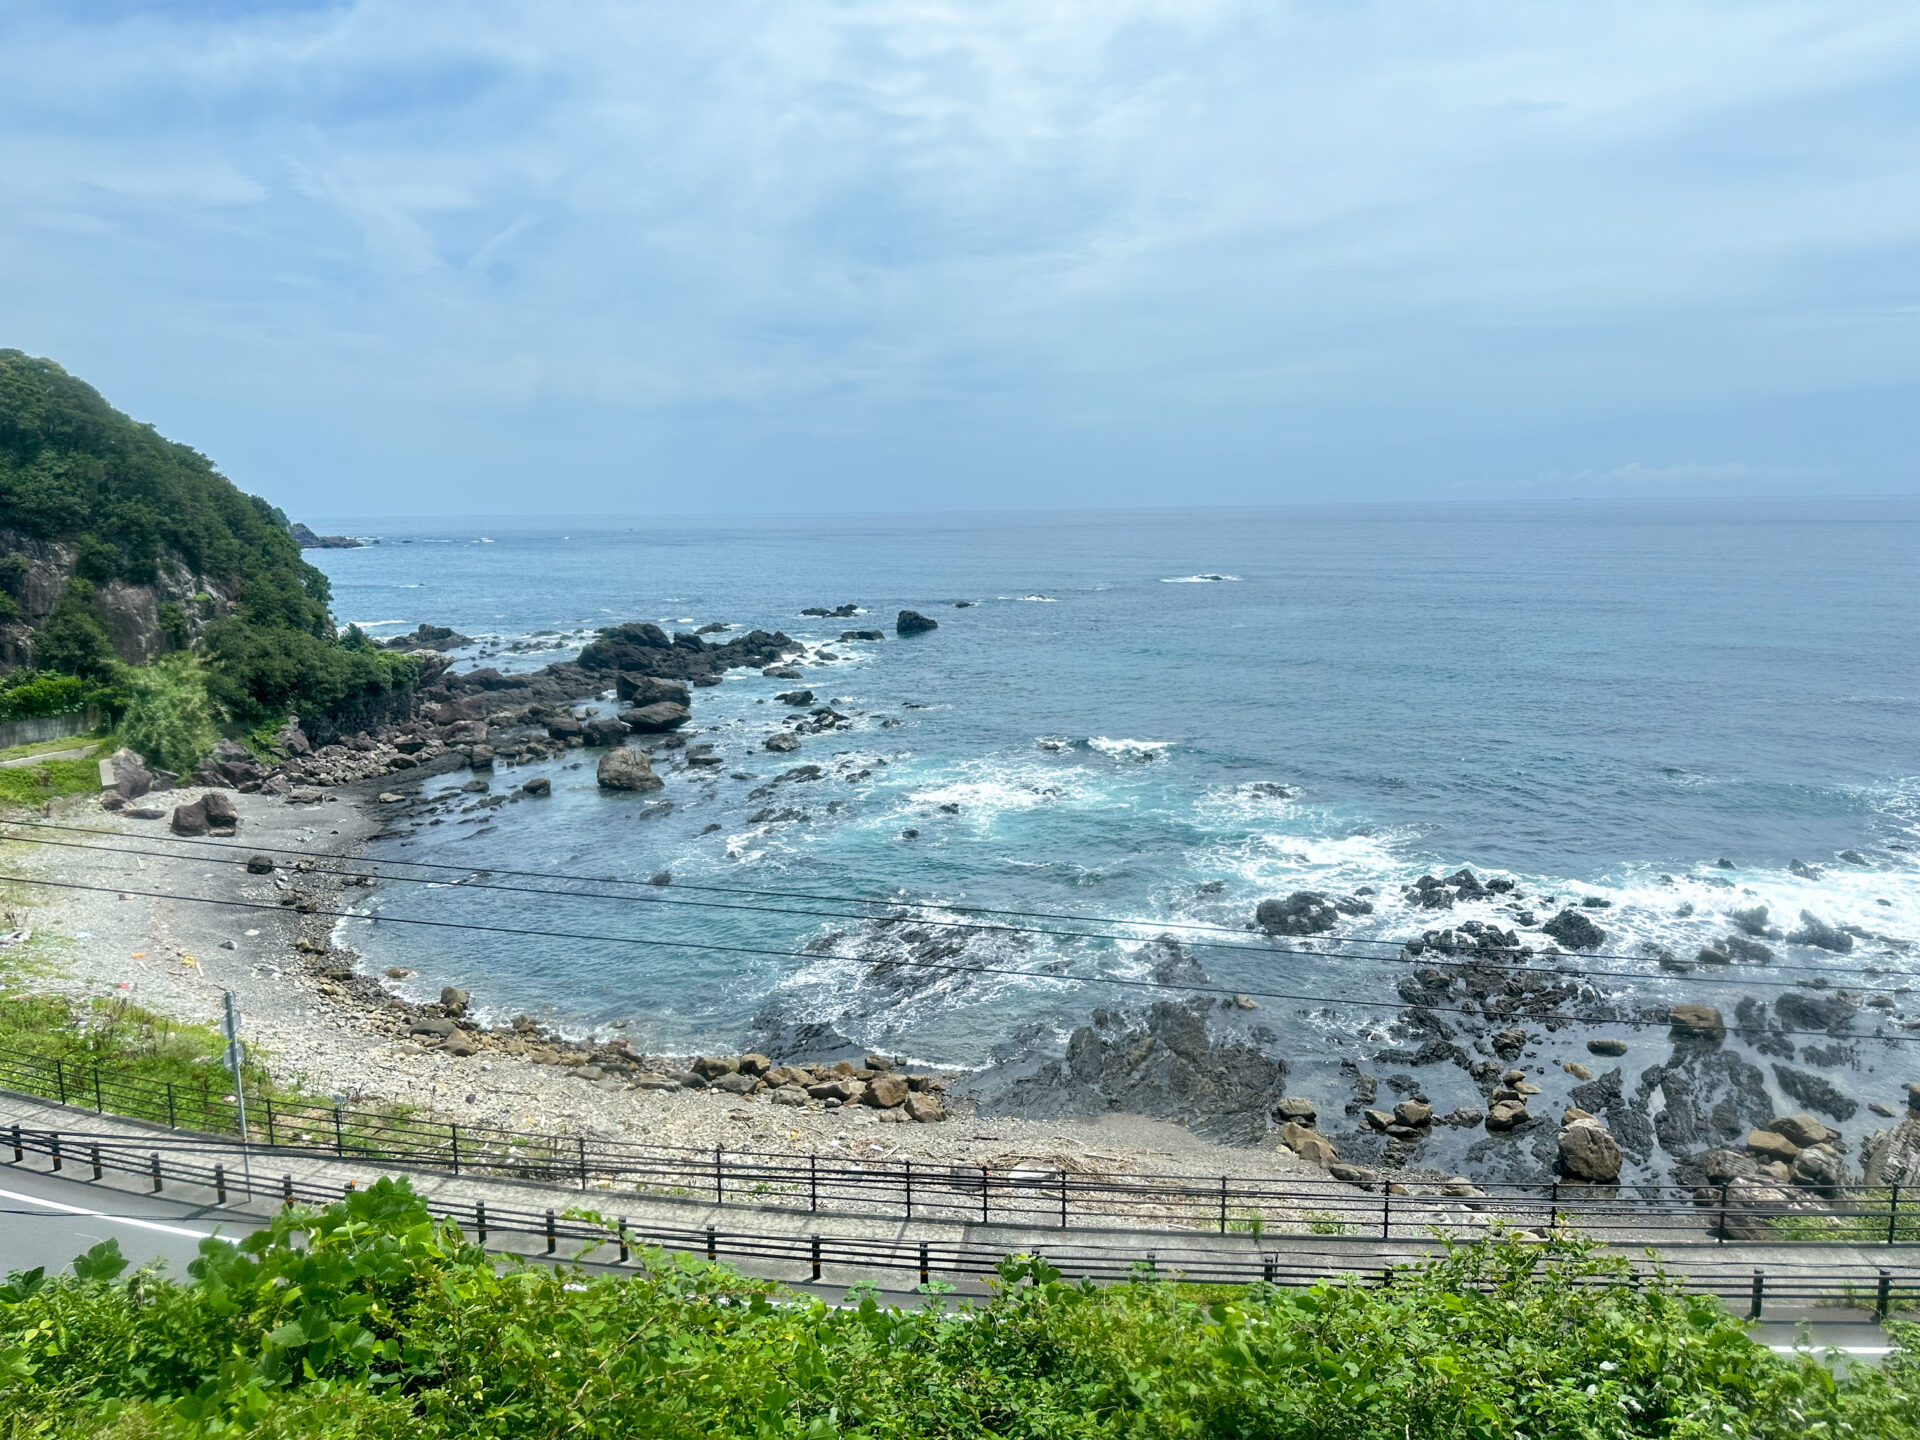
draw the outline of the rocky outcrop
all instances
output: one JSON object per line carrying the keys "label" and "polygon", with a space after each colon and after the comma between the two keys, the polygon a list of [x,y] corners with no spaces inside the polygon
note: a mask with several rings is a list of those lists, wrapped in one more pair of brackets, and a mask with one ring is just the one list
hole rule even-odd
{"label": "rocky outcrop", "polygon": [[696,634],[685,632],[670,635],[652,622],[633,622],[609,628],[583,650],[576,664],[579,670],[594,674],[629,673],[637,677],[688,680],[717,676],[732,668],[763,668],[804,647],[782,633],[757,630],[715,646]]}
{"label": "rocky outcrop", "polygon": [[1264,900],[1256,908],[1255,923],[1269,935],[1309,935],[1333,930],[1339,921],[1339,912],[1330,896],[1320,892],[1296,892],[1286,897]]}
{"label": "rocky outcrop", "polygon": [[1668,1018],[1674,1039],[1718,1044],[1726,1039],[1727,1028],[1720,1011],[1716,1007],[1694,1002],[1682,1002],[1669,1007]]}
{"label": "rocky outcrop", "polygon": [[1274,1104],[1284,1098],[1285,1065],[1241,1038],[1215,1039],[1208,1031],[1209,1004],[1199,1001],[1156,1003],[1143,1018],[1101,1008],[1070,1037],[1064,1059],[1048,1061],[998,1092],[990,1084],[981,1101],[982,1114],[1006,1113],[1035,1116],[1090,1115],[1116,1111],[1175,1120],[1208,1139],[1230,1143],[1251,1144],[1267,1135]]}
{"label": "rocky outcrop", "polygon": [[321,536],[302,522],[294,522],[288,526],[289,533],[301,549],[331,549],[362,548],[363,541],[343,535]]}
{"label": "rocky outcrop", "polygon": [[1899,1184],[1903,1187],[1920,1187],[1920,1083],[1908,1086],[1908,1114],[1900,1124],[1878,1132],[1868,1138],[1863,1147],[1862,1163],[1866,1181],[1871,1185]]}
{"label": "rocky outcrop", "polygon": [[1854,936],[1822,921],[1811,912],[1803,909],[1800,913],[1801,927],[1786,937],[1792,943],[1820,948],[1837,953],[1848,953],[1853,949]]}
{"label": "rocky outcrop", "polygon": [[410,634],[391,638],[380,643],[387,649],[402,651],[424,650],[440,653],[473,644],[472,639],[446,627],[423,622]]}
{"label": "rocky outcrop", "polygon": [[1595,950],[1606,941],[1606,932],[1580,911],[1570,908],[1565,908],[1542,926],[1543,932],[1571,950]]}
{"label": "rocky outcrop", "polygon": [[938,623],[914,610],[901,610],[898,614],[895,627],[897,635],[906,636],[929,632],[938,628]]}
{"label": "rocky outcrop", "polygon": [[622,747],[610,750],[599,761],[596,771],[597,784],[604,789],[628,792],[646,792],[663,788],[665,782],[653,772],[647,754],[642,750]]}

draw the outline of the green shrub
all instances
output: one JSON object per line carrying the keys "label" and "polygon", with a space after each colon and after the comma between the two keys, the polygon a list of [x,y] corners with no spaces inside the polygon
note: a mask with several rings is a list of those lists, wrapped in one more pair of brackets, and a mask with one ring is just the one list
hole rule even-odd
{"label": "green shrub", "polygon": [[130,1276],[111,1241],[82,1256],[70,1278],[16,1273],[0,1292],[0,1434],[148,1436],[639,1437],[860,1437],[864,1440],[1217,1437],[1221,1440],[1614,1440],[1653,1435],[1669,1440],[1914,1440],[1920,1391],[1909,1326],[1881,1371],[1861,1367],[1841,1382],[1810,1360],[1785,1360],[1754,1344],[1714,1301],[1685,1295],[1658,1279],[1637,1286],[1586,1242],[1494,1240],[1457,1248],[1384,1290],[1334,1282],[1297,1291],[1255,1286],[1201,1300],[1171,1283],[1069,1284],[1041,1259],[1003,1261],[992,1303],[957,1313],[884,1309],[869,1289],[841,1308],[698,1261],[646,1254],[616,1276],[491,1257],[430,1215],[404,1183],[383,1180],[322,1211],[288,1210],[237,1246],[207,1240],[183,1284],[150,1274]]}
{"label": "green shrub", "polygon": [[121,741],[152,763],[181,774],[189,773],[219,740],[219,732],[203,669],[190,655],[175,654],[144,668],[127,670],[121,679],[129,697],[120,727]]}
{"label": "green shrub", "polygon": [[77,576],[69,581],[47,622],[36,635],[32,649],[36,667],[101,681],[110,676],[117,663],[105,616],[91,581]]}
{"label": "green shrub", "polygon": [[77,676],[46,674],[34,669],[20,669],[0,677],[0,721],[66,714],[84,708],[91,688]]}

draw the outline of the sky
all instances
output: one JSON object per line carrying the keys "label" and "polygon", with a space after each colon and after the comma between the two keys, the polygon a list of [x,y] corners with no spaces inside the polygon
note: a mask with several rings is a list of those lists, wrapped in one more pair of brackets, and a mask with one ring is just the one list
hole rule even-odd
{"label": "sky", "polygon": [[1920,374],[1920,5],[1826,0],[1803,3],[1127,0],[699,0],[344,0],[340,3],[6,0],[0,7],[0,345],[50,357],[294,514],[811,512],[1913,492]]}

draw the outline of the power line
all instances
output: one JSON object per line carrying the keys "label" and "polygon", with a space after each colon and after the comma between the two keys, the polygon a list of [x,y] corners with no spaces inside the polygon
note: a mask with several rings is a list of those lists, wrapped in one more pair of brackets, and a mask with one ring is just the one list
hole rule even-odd
{"label": "power line", "polygon": [[[298,912],[327,918],[547,939],[562,939],[806,961],[835,960],[857,964],[898,966],[959,974],[982,974],[1180,993],[1237,996],[1305,1004],[1459,1015],[1479,1020],[1579,1024],[1596,1023],[1581,1016],[1553,1013],[1504,1017],[1487,1015],[1474,1009],[1254,990],[1235,991],[1227,987],[1170,983],[1119,977],[1064,974],[999,966],[811,952],[589,932],[562,931],[329,910],[314,909]],[[243,910],[282,913],[285,907],[274,904],[0,874],[0,881],[74,891],[126,895]],[[1882,1040],[1897,1043],[1920,1042],[1920,1035],[1838,1036],[1826,1030],[1779,1030],[1769,1034],[1827,1039]]]}
{"label": "power line", "polygon": [[[1187,930],[1233,935],[1245,933],[1234,927],[1205,922],[1166,920],[1145,921],[1072,912],[1038,912],[969,905],[958,902],[870,898],[805,891],[775,890],[675,881],[676,888],[689,891],[855,905],[945,909],[957,913],[1128,926],[1150,926],[1164,930]],[[459,865],[394,857],[367,863],[471,873],[479,870],[515,878],[557,880],[638,888],[651,882],[608,876],[588,876],[491,866]],[[21,827],[123,837],[127,832],[108,828],[59,825],[49,821],[12,821]],[[1401,947],[1402,942],[1327,935],[1306,937],[1325,944]],[[221,841],[168,836],[167,843],[183,843],[234,851],[250,848]],[[306,851],[291,847],[264,845],[252,848],[319,859],[340,859],[324,852]],[[1648,957],[1593,950],[1590,958],[1637,961]],[[1828,973],[1828,966],[1779,966],[1789,968]]]}
{"label": "power line", "polygon": [[[417,861],[362,860],[350,863],[366,866],[407,865],[473,874],[525,876],[541,874],[579,884],[608,884],[647,889],[628,895],[599,895],[466,879],[449,882],[404,875],[370,875],[361,870],[312,866],[305,872],[330,876],[591,901],[639,903],[675,908],[720,909],[744,914],[793,916],[837,921],[906,920],[937,929],[1127,942],[1141,939],[1137,936],[933,919],[923,916],[875,916],[675,898],[645,891],[657,889],[648,883]],[[1488,958],[1442,959],[1420,955],[1417,962],[1433,968],[1464,970],[1474,969],[1539,974],[1541,967]],[[1278,944],[1228,943],[1190,939],[1179,942],[1190,948],[1258,955],[1284,954],[1321,956],[1321,952]],[[186,862],[195,857],[109,845],[33,838],[26,843]],[[1395,949],[1394,955],[1350,954],[1332,957],[1396,966],[1405,964],[1404,942],[1346,937],[1312,937]],[[1626,971],[1555,965],[1553,973],[1598,979],[1646,980],[1663,978],[1645,970]],[[1787,988],[1800,982],[1716,975],[1719,985],[1774,990]],[[132,837],[142,840],[209,847],[229,855],[250,848],[183,837]],[[874,901],[857,903],[911,909],[955,908],[938,901]],[[1831,975],[1836,968],[1861,969],[1857,962],[1845,966],[1773,965],[1772,969]],[[262,846],[253,849],[332,862],[340,857],[284,847]],[[123,838],[121,831],[20,822],[27,826]],[[1865,993],[1906,994],[1902,988],[1854,983],[1844,988]],[[675,888],[735,894],[775,893],[675,883]],[[1108,920],[1099,923],[1157,929],[1155,922]],[[1645,961],[1652,957],[1604,956]],[[981,913],[1022,914],[1005,910]]]}

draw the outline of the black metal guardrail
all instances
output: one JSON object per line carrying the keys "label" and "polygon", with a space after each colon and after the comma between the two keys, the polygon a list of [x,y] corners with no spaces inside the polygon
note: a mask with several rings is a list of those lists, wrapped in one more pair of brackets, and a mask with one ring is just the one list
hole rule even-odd
{"label": "black metal guardrail", "polygon": [[[328,1105],[263,1092],[246,1097],[250,1139],[288,1156],[331,1157],[450,1173],[615,1190],[711,1204],[1067,1229],[1131,1224],[1234,1232],[1372,1236],[1419,1235],[1435,1224],[1500,1222],[1520,1228],[1575,1226],[1604,1241],[1735,1241],[1895,1246],[1920,1243],[1920,1188],[1848,1185],[1747,1194],[1736,1186],[1596,1185],[1573,1182],[1488,1182],[1455,1196],[1436,1183],[1385,1179],[1367,1188],[1336,1180],[1126,1173],[828,1157],[804,1153],[674,1147],[515,1131]],[[239,1107],[215,1071],[195,1088],[112,1073],[108,1068],[0,1050],[0,1088],[71,1107],[215,1135],[239,1136]]]}
{"label": "black metal guardrail", "polygon": [[[773,1235],[721,1229],[634,1225],[624,1218],[492,1206],[478,1199],[465,1203],[428,1202],[430,1211],[484,1246],[514,1235],[533,1239],[536,1254],[616,1268],[633,1263],[635,1251],[650,1249],[797,1272],[796,1284],[821,1282],[825,1269],[916,1273],[921,1288],[944,1276],[985,1279],[1013,1251],[978,1242],[806,1234]],[[1366,1285],[1390,1286],[1420,1260],[1293,1254],[1263,1246],[1252,1236],[1238,1246],[1184,1244],[1165,1233],[1140,1237],[1152,1246],[1060,1241],[1045,1246],[1044,1258],[1067,1278],[1108,1282],[1166,1279],[1198,1284],[1307,1286],[1345,1277]],[[181,1186],[210,1194],[217,1207],[241,1197],[286,1206],[332,1204],[353,1192],[354,1181],[336,1186],[230,1170],[222,1161],[199,1163],[146,1141],[13,1126],[6,1137],[14,1165],[42,1155],[56,1174],[70,1166],[97,1181],[110,1173],[137,1176],[152,1194],[176,1193]],[[1920,1266],[1843,1270],[1725,1264],[1710,1260],[1693,1262],[1677,1281],[1687,1290],[1746,1305],[1748,1319],[1763,1319],[1765,1305],[1849,1305],[1884,1317],[1901,1308],[1920,1307]],[[264,1161],[272,1155],[248,1146],[250,1157]]]}

